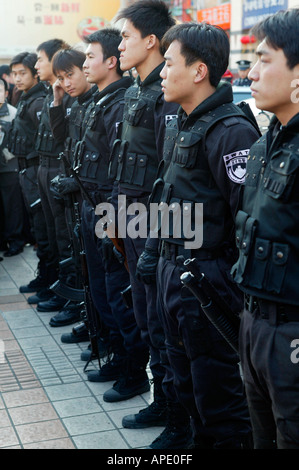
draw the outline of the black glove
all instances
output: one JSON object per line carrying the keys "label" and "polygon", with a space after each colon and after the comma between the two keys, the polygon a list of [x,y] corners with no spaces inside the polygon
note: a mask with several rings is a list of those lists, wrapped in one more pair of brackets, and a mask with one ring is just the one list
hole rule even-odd
{"label": "black glove", "polygon": [[137,279],[145,284],[152,284],[156,282],[156,272],[159,259],[160,256],[156,249],[146,248],[140,256],[138,260],[136,271],[136,275]]}
{"label": "black glove", "polygon": [[56,176],[51,182],[51,187],[53,191],[54,192],[61,196],[62,196],[75,192],[79,191],[79,186],[76,180],[72,177],[68,177]]}
{"label": "black glove", "polygon": [[111,261],[116,259],[120,264],[124,264],[124,258],[122,254],[116,249],[111,239],[107,236],[106,237],[102,239],[102,250],[103,258],[107,261]]}

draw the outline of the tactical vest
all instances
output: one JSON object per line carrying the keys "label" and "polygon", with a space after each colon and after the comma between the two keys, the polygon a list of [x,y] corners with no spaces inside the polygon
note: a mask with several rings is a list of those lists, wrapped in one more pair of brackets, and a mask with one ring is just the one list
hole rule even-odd
{"label": "tactical vest", "polygon": [[30,95],[23,95],[17,108],[17,113],[13,122],[8,141],[8,148],[10,152],[19,157],[24,157],[30,154],[35,148],[36,129],[29,115],[28,110],[34,101],[38,98],[46,96],[46,92],[41,86],[37,86],[33,93],[28,92]]}
{"label": "tactical vest", "polygon": [[[190,124],[187,128],[179,130],[177,118],[171,121],[166,130],[163,159],[159,169],[159,174],[163,174],[163,178],[158,178],[155,182],[150,202],[160,204],[159,208],[163,211],[163,204],[170,209],[169,237],[165,240],[178,244],[185,244],[186,238],[183,228],[189,218],[191,230],[195,231],[195,211],[196,203],[203,203],[203,242],[202,249],[214,250],[218,249],[230,239],[232,223],[230,209],[215,181],[205,153],[205,140],[208,133],[217,123],[228,118],[238,117],[247,118],[235,104],[229,103],[220,106],[197,119],[189,120]],[[240,157],[239,164],[243,164],[245,172],[246,164]],[[161,220],[159,220],[156,230],[161,230]],[[179,235],[178,227],[181,227]]]}
{"label": "tactical vest", "polygon": [[98,185],[112,185],[114,181],[108,178],[108,171],[111,151],[104,122],[106,112],[117,103],[122,102],[125,90],[123,87],[114,92],[106,95],[96,103],[90,105],[86,113],[83,125],[85,132],[83,139],[77,143],[74,156],[74,164],[79,170],[80,179],[84,182],[89,183],[95,183]]}
{"label": "tactical vest", "polygon": [[83,124],[86,113],[89,107],[93,101],[94,97],[92,89],[84,95],[84,99],[78,99],[73,103],[69,117],[68,124],[68,132],[67,147],[70,152],[70,156],[73,160],[77,142],[78,143],[82,139],[84,132],[84,128]]}
{"label": "tactical vest", "polygon": [[161,87],[161,80],[158,80],[141,89],[136,83],[127,90],[125,97],[125,104],[121,138],[115,142],[113,157],[115,166],[111,165],[110,170],[111,178],[118,181],[123,189],[133,189],[150,193],[156,177],[159,162],[157,154],[154,115],[154,111],[158,100],[161,96],[162,92]]}
{"label": "tactical vest", "polygon": [[299,260],[298,211],[299,201],[298,190],[295,186],[295,180],[298,186],[299,152],[299,135],[287,133],[288,143],[282,143],[267,160],[266,134],[252,146],[248,159],[246,181],[244,190],[242,210],[238,212],[236,220],[236,240],[239,251],[239,260],[234,266],[232,272],[235,281],[247,292],[253,295],[271,300],[299,305],[299,291],[298,287],[299,273]]}
{"label": "tactical vest", "polygon": [[35,148],[37,152],[41,155],[50,157],[57,158],[64,149],[64,144],[56,140],[53,135],[50,123],[49,110],[50,105],[54,98],[52,92],[46,97],[41,115],[40,125],[39,125],[36,138],[36,144]]}

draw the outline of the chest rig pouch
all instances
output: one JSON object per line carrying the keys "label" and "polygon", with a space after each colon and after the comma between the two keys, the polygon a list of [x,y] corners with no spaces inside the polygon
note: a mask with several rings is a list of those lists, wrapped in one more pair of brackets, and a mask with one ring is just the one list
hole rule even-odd
{"label": "chest rig pouch", "polygon": [[[266,159],[266,138],[262,138],[253,145],[250,152],[247,168],[247,174],[243,200],[243,205],[247,218],[245,223],[244,212],[239,211],[236,222],[237,245],[239,249],[239,259],[233,268],[232,273],[236,282],[241,284],[245,287],[261,290],[271,298],[279,294],[284,294],[288,291],[289,301],[297,295],[296,276],[296,252],[292,253],[293,246],[298,246],[294,216],[299,199],[295,194],[294,187],[295,182],[298,178],[299,158],[299,139],[296,135],[291,143],[283,144]],[[252,229],[248,230],[249,221],[254,221]]]}
{"label": "chest rig pouch", "polygon": [[[158,179],[154,186],[151,202],[159,203],[162,208],[167,205],[171,212],[177,210],[180,220],[176,219],[175,213],[171,214],[169,234],[171,238],[176,232],[175,221],[177,226],[182,228],[186,225],[185,218],[192,221],[190,227],[193,232],[196,227],[195,211],[196,203],[202,203],[204,210],[204,229],[205,235],[204,248],[214,247],[221,243],[226,228],[218,222],[224,219],[223,214],[227,213],[227,207],[219,188],[216,184],[205,153],[205,142],[207,134],[218,122],[226,119],[244,116],[241,110],[233,104],[225,104],[209,112],[197,119],[195,118],[187,120],[182,129],[179,129],[177,120],[172,120],[167,127],[163,155],[163,179]],[[184,243],[185,236],[181,228],[181,233],[176,235],[177,243]],[[158,231],[162,227],[159,222]]]}
{"label": "chest rig pouch", "polygon": [[8,148],[10,152],[17,156],[26,156],[34,149],[35,143],[36,130],[33,129],[32,122],[28,116],[28,112],[27,111],[30,105],[36,98],[34,95],[30,100],[21,100],[18,107],[16,115],[12,123],[8,138]]}
{"label": "chest rig pouch", "polygon": [[157,173],[158,163],[156,144],[154,113],[157,101],[161,95],[161,86],[159,81],[146,88],[140,89],[137,84],[128,89],[125,96],[125,105],[123,118],[121,138],[116,141],[112,154],[110,162],[110,177],[115,179],[120,182],[123,187],[133,189],[142,189],[145,191],[150,192]]}
{"label": "chest rig pouch", "polygon": [[35,148],[38,153],[46,156],[53,157],[57,157],[63,151],[64,147],[63,143],[60,143],[55,140],[52,131],[50,123],[50,119],[48,110],[51,102],[53,99],[53,95],[48,95],[45,101],[41,115],[41,120],[38,129],[36,137],[36,143]]}
{"label": "chest rig pouch", "polygon": [[108,180],[108,170],[110,155],[110,146],[108,140],[105,124],[105,113],[118,101],[122,100],[121,92],[123,91],[120,89],[116,92],[106,95],[96,103],[89,106],[84,121],[85,133],[83,139],[76,144],[75,159],[79,166],[79,174],[83,181],[100,184],[107,184]]}

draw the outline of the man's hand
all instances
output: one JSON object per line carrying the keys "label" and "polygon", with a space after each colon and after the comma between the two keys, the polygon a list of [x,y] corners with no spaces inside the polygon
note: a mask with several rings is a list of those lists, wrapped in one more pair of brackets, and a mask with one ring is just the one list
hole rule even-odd
{"label": "man's hand", "polygon": [[74,178],[70,177],[66,177],[56,176],[51,182],[51,189],[60,196],[63,196],[77,191],[80,189],[77,182]]}
{"label": "man's hand", "polygon": [[107,261],[111,261],[116,259],[120,264],[124,264],[124,258],[122,254],[116,249],[111,239],[107,236],[102,239],[102,250],[103,258]]}
{"label": "man's hand", "polygon": [[58,79],[54,84],[53,87],[54,102],[54,106],[60,106],[62,103],[65,92],[61,86],[61,85]]}
{"label": "man's hand", "polygon": [[160,256],[156,249],[146,248],[140,256],[138,261],[136,271],[136,275],[137,279],[145,284],[152,284],[156,282],[156,274],[158,262]]}

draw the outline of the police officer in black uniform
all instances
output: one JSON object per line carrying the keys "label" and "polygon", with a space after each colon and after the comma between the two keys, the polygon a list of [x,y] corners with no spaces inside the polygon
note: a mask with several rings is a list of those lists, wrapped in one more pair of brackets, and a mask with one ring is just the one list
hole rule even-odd
{"label": "police officer in black uniform", "polygon": [[[162,153],[166,124],[177,112],[177,105],[164,103],[161,83],[160,72],[163,66],[163,55],[160,42],[164,33],[175,23],[163,1],[140,1],[121,11],[117,18],[125,20],[122,30],[123,39],[119,47],[121,54],[120,61],[122,70],[129,70],[136,66],[138,76],[135,83],[126,93],[123,121],[120,127],[119,139],[115,144],[115,150],[119,160],[116,176],[119,186],[119,195],[126,198],[127,206],[138,203],[148,209],[148,200],[157,172]],[[145,254],[147,261],[154,263],[154,271],[150,270],[136,272],[138,259],[144,250],[148,228],[147,214],[143,212],[140,218],[140,227],[145,225],[145,233],[135,237],[130,236],[129,227],[136,223],[134,214],[128,214],[123,225],[127,227],[127,235],[124,239],[130,274],[135,317],[143,337],[149,346],[151,359],[150,366],[154,382],[154,400],[148,407],[143,409],[137,414],[124,416],[122,423],[125,428],[142,428],[158,425],[166,426],[162,434],[150,444],[150,448],[185,448],[191,441],[189,417],[178,401],[172,383],[173,378],[166,354],[164,333],[156,307],[157,291],[155,271],[156,255],[149,248]],[[113,389],[103,395],[114,393]],[[119,390],[120,397],[123,392]]]}
{"label": "police officer in black uniform", "polygon": [[236,220],[236,237],[239,250],[239,259],[233,270],[234,278],[245,293],[245,309],[241,320],[240,347],[241,361],[253,430],[255,449],[299,449],[299,413],[298,398],[299,376],[298,364],[299,310],[298,280],[299,276],[299,212],[298,184],[299,180],[299,104],[298,95],[299,73],[299,48],[298,44],[299,24],[299,8],[275,14],[261,22],[253,31],[260,42],[257,49],[258,61],[250,72],[251,86],[257,106],[274,113],[268,132],[252,146],[248,159],[248,165],[242,205]]}
{"label": "police officer in black uniform", "polygon": [[39,156],[35,149],[35,140],[36,130],[38,126],[41,112],[46,94],[46,90],[44,84],[39,82],[35,68],[37,57],[35,53],[24,52],[19,54],[13,58],[10,64],[11,73],[18,89],[22,91],[16,114],[9,137],[9,150],[18,157],[18,162],[20,175],[19,177],[25,203],[30,219],[34,239],[37,241],[37,249],[36,254],[38,258],[38,262],[37,277],[27,284],[20,287],[20,293],[30,293],[39,291],[47,287],[48,283],[47,279],[48,241],[46,223],[42,207],[40,201],[37,179],[37,173],[39,165]]}
{"label": "police officer in black uniform", "polygon": [[[49,287],[58,279],[68,285],[73,286],[75,281],[74,270],[74,265],[61,266],[60,262],[71,257],[70,240],[65,215],[65,208],[63,199],[54,197],[50,189],[50,184],[52,179],[59,174],[60,166],[59,154],[64,150],[64,141],[58,142],[53,136],[50,121],[49,111],[53,104],[53,91],[52,87],[56,80],[55,76],[52,69],[52,60],[55,53],[60,49],[65,49],[70,47],[63,41],[58,39],[53,39],[43,43],[37,48],[38,54],[38,59],[36,65],[37,72],[41,80],[49,82],[48,93],[41,114],[41,118],[37,133],[36,142],[36,150],[40,156],[40,164],[38,172],[38,181],[41,200],[46,219],[50,252],[50,259],[48,264],[48,268],[50,272]],[[60,310],[65,306],[66,302],[62,297],[56,295],[49,289],[47,295],[49,300],[38,301],[37,310],[43,312],[48,312]],[[69,113],[73,99],[67,94],[63,101],[64,110],[66,117]],[[80,313],[77,309],[77,318],[75,319],[71,311],[73,307],[71,304],[69,310],[73,322],[80,320]]]}
{"label": "police officer in black uniform", "polygon": [[242,59],[244,60],[237,61],[239,78],[233,81],[233,85],[238,86],[249,86],[251,85],[251,81],[248,77],[250,70],[251,61],[246,60]]}
{"label": "police officer in black uniform", "polygon": [[[161,74],[165,100],[179,102],[178,118],[171,121],[166,130],[163,165],[160,169],[161,178],[156,181],[151,201],[170,208],[173,213],[168,234],[161,224],[161,253],[157,273],[158,294],[166,337],[167,351],[174,375],[174,382],[178,397],[192,419],[195,443],[200,447],[219,448],[240,448],[250,445],[251,430],[249,416],[238,365],[238,357],[204,315],[197,300],[189,291],[181,286],[180,275],[186,269],[181,265],[184,259],[195,258],[199,267],[236,312],[242,308],[242,295],[230,277],[229,272],[234,254],[233,219],[239,202],[240,186],[245,177],[247,156],[250,146],[258,137],[258,132],[234,103],[230,85],[220,80],[228,65],[229,53],[229,41],[224,31],[211,25],[187,23],[173,27],[164,37],[165,44],[168,48],[165,55],[166,62]],[[155,240],[149,238],[148,242],[154,247]]]}
{"label": "police officer in black uniform", "polygon": [[[149,381],[145,370],[149,357],[147,346],[141,339],[132,308],[126,308],[120,293],[129,286],[129,275],[124,265],[115,257],[112,242],[106,238],[102,239],[96,236],[96,228],[99,218],[95,211],[95,206],[106,203],[111,194],[114,181],[108,177],[108,168],[117,129],[123,114],[123,95],[132,82],[130,77],[124,77],[119,67],[119,54],[118,47],[121,37],[118,29],[108,28],[90,35],[87,39],[86,59],[83,66],[88,81],[97,85],[98,91],[94,96],[94,101],[87,110],[82,124],[83,136],[76,146],[74,157],[74,164],[78,169],[78,175],[84,187],[82,211],[82,232],[87,261],[91,292],[94,304],[102,320],[109,330],[109,341],[113,356],[98,370],[88,372],[88,380],[94,382],[102,382],[117,380],[120,385],[125,381],[131,383],[122,399],[124,400],[149,390]],[[114,401],[115,396],[111,396],[109,401]],[[136,362],[139,367],[134,368]]]}
{"label": "police officer in black uniform", "polygon": [[[73,153],[76,145],[83,135],[82,122],[87,109],[92,101],[96,88],[87,82],[83,70],[83,64],[85,60],[85,54],[79,50],[73,49],[63,49],[55,54],[52,61],[52,66],[53,72],[57,79],[53,86],[53,94],[54,98],[53,105],[49,110],[50,122],[54,138],[60,142],[64,142],[66,155],[70,165],[73,166]],[[76,234],[74,232],[76,223],[74,211],[74,203],[78,202],[80,208],[82,204],[80,189],[76,181],[70,174],[70,170],[62,159],[59,175],[54,178],[51,183],[51,188],[58,198],[63,198],[65,205],[65,215],[70,238],[72,246],[72,257],[74,261],[76,277],[75,284],[75,289],[82,289],[82,269],[80,259],[80,249]],[[72,318],[78,321],[78,310],[81,311],[80,302],[72,302],[72,309],[70,309],[70,303],[67,311],[63,310],[50,319],[50,326],[57,327],[72,324]],[[65,116],[63,101],[66,93],[71,96],[74,100],[71,107],[69,115]],[[62,285],[62,289],[66,287]]]}
{"label": "police officer in black uniform", "polygon": [[1,156],[0,171],[0,199],[2,206],[3,214],[1,232],[1,242],[5,257],[10,257],[15,256],[22,252],[25,243],[23,235],[24,221],[24,206],[21,188],[20,186],[18,172],[18,162],[16,157],[8,149],[8,140],[12,122],[16,114],[16,108],[7,103],[8,85],[3,78],[0,83],[0,152]]}

